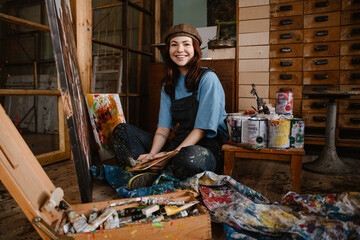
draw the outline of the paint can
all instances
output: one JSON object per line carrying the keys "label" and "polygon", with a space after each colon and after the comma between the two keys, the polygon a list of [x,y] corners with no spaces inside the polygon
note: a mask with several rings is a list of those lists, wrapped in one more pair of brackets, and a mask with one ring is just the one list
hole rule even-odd
{"label": "paint can", "polygon": [[290,147],[293,148],[304,148],[304,142],[305,126],[305,122],[303,119],[297,118],[293,118],[295,119],[291,119],[290,138]]}
{"label": "paint can", "polygon": [[293,94],[292,89],[288,88],[280,88],[280,89],[276,94],[276,101],[275,112],[278,114],[292,114],[293,112]]}
{"label": "paint can", "polygon": [[290,120],[269,120],[269,129],[268,142],[268,146],[269,148],[280,149],[288,149],[290,146],[290,142],[289,138],[290,132]]}
{"label": "paint can", "polygon": [[253,144],[262,147],[267,147],[267,118],[262,118],[255,117],[248,119],[246,122],[246,128],[244,123],[243,128],[243,136],[247,138],[246,139],[247,143]]}

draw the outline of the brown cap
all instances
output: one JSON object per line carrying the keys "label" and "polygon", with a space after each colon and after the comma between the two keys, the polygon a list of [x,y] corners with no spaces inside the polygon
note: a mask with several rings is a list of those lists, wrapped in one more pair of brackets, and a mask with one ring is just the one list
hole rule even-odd
{"label": "brown cap", "polygon": [[195,27],[191,25],[186,23],[182,23],[182,24],[175,25],[170,28],[165,36],[165,43],[167,44],[170,40],[172,38],[178,36],[187,36],[192,38],[196,40],[199,44],[200,45],[202,44],[202,40],[201,37]]}

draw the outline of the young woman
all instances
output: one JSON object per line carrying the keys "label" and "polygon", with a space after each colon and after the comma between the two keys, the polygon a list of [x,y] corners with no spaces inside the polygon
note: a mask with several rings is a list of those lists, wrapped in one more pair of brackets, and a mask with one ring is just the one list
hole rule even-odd
{"label": "young woman", "polygon": [[[224,121],[226,117],[225,106],[225,95],[221,83],[213,70],[200,67],[201,52],[200,47],[202,40],[194,26],[184,23],[170,28],[165,38],[166,50],[164,58],[165,76],[162,83],[161,99],[158,126],[154,136],[128,124],[120,124],[113,130],[114,144],[117,159],[121,165],[132,165],[137,161],[142,161],[161,156],[167,151],[178,150],[177,154],[169,160],[160,163],[151,168],[152,171],[166,170],[168,174],[182,180],[204,171],[210,171],[222,173],[223,161],[221,148],[223,140],[228,140],[227,129]],[[175,136],[172,140],[168,139],[170,132],[176,125]],[[147,174],[142,174],[137,177],[145,178]]]}

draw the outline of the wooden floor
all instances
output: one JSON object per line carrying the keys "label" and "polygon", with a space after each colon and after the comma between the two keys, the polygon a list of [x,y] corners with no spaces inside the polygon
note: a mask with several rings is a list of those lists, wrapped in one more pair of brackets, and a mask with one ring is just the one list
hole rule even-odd
{"label": "wooden floor", "polygon": [[[256,160],[237,160],[235,166],[233,173],[233,177],[238,181],[259,192],[272,201],[280,201],[283,195],[292,189],[289,164],[280,162]],[[0,184],[0,239],[39,239],[38,235],[21,210],[1,183]],[[303,170],[302,179],[302,193],[340,193],[346,191],[360,191],[360,174],[348,176],[336,176],[324,175],[313,173]],[[74,165],[71,160],[68,160],[43,167],[45,171],[56,186],[60,187],[64,190],[66,198],[71,204],[80,203],[80,199]],[[94,181],[93,194],[93,202],[119,198],[116,193],[110,186],[105,183]],[[355,169],[360,173],[360,158],[359,149],[340,149],[339,154],[346,163]],[[213,239],[225,239],[221,224],[212,224]],[[319,154],[320,148],[313,147],[306,150],[307,154],[302,161],[306,162],[311,161]]]}

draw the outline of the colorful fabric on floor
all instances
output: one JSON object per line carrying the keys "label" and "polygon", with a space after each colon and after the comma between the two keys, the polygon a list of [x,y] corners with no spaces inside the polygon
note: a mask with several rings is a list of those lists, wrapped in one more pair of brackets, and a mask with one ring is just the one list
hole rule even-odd
{"label": "colorful fabric on floor", "polygon": [[100,179],[106,179],[116,190],[121,198],[135,197],[173,192],[179,189],[191,190],[201,196],[204,204],[209,210],[213,221],[227,224],[224,228],[228,239],[326,239],[360,239],[360,192],[349,193],[320,195],[301,195],[291,192],[285,195],[280,203],[272,203],[261,194],[236,181],[231,177],[223,175],[218,175],[212,172],[203,172],[181,182],[165,173],[161,174],[151,187],[131,191],[127,190],[127,184],[132,174],[120,168],[111,166],[102,166],[99,172],[96,167],[91,168],[93,175]]}

